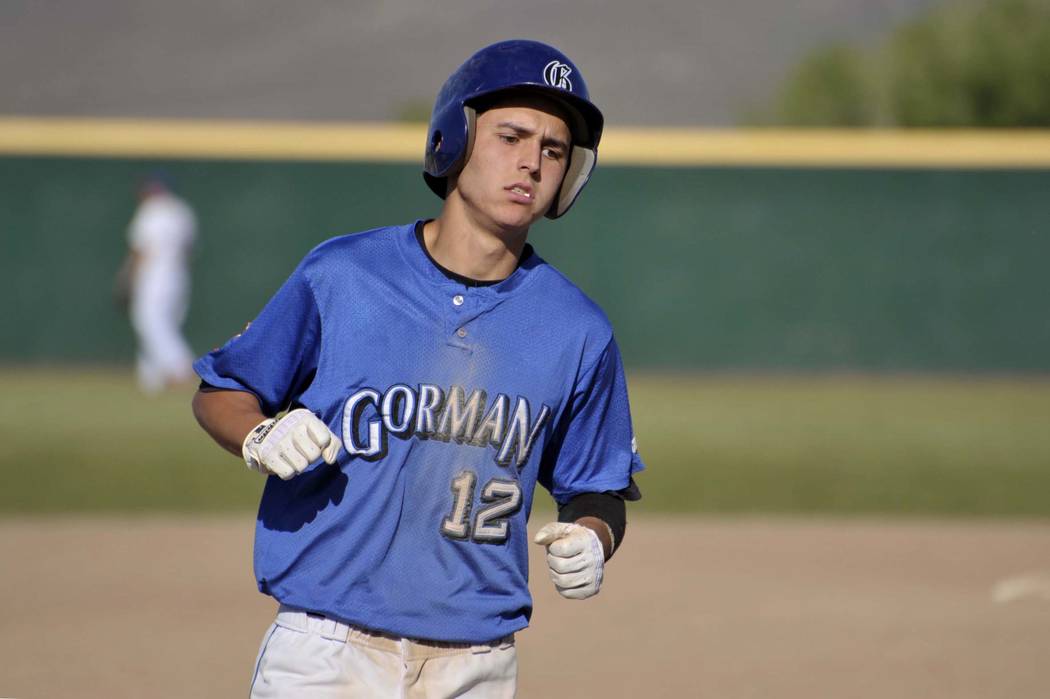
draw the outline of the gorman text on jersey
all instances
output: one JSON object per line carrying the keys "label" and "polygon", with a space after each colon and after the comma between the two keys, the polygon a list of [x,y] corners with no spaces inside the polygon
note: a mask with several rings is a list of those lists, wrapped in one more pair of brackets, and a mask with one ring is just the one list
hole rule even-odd
{"label": "gorman text on jersey", "polygon": [[[420,384],[415,388],[405,384],[395,384],[382,393],[374,388],[363,388],[350,395],[344,404],[342,422],[342,440],[349,455],[367,460],[377,460],[386,455],[388,435],[401,439],[430,439],[485,448],[491,445],[495,450],[494,461],[503,466],[522,467],[528,459],[536,437],[551,415],[551,408],[544,403],[533,420],[529,400],[519,395],[511,408],[511,398],[500,392],[489,402],[486,391],[477,388],[469,393],[461,386],[453,385],[446,391],[434,384]],[[360,427],[367,416],[367,434],[363,434]]]}

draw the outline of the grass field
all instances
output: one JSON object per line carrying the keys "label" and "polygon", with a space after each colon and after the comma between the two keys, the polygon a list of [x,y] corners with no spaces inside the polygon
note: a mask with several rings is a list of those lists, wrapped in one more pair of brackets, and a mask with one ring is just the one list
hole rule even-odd
{"label": "grass field", "polygon": [[1050,516],[1050,381],[1044,378],[980,379],[914,377],[834,377],[778,378],[639,378],[631,384],[639,448],[652,470],[642,481],[649,509],[712,512]]}
{"label": "grass field", "polygon": [[[649,467],[639,478],[645,497],[638,507],[645,511],[1050,517],[1050,381],[1045,378],[789,377],[631,376],[631,391],[639,448]],[[215,511],[254,508],[263,482],[214,445],[194,423],[189,408],[190,391],[153,398],[139,395],[129,372],[117,370],[0,369],[0,513],[136,511]]]}

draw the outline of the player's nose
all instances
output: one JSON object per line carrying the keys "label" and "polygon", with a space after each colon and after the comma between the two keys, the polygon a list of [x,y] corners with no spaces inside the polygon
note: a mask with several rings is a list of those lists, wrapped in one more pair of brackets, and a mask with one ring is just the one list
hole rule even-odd
{"label": "player's nose", "polygon": [[519,169],[533,174],[539,172],[542,153],[542,148],[540,143],[527,143],[520,149],[519,156]]}

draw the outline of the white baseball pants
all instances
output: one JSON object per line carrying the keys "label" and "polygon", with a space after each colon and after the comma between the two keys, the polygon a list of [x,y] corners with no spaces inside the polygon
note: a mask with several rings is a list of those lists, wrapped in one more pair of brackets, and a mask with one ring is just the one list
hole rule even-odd
{"label": "white baseball pants", "polygon": [[150,278],[137,279],[133,292],[130,313],[131,320],[138,339],[137,373],[140,386],[146,393],[156,393],[166,388],[169,383],[185,382],[195,378],[192,367],[193,352],[180,331],[188,310],[188,280],[182,279],[182,275],[153,272]]}
{"label": "white baseball pants", "polygon": [[414,641],[358,628],[316,615],[303,612],[281,605],[275,620],[264,637],[256,664],[251,690],[252,699],[364,697],[375,699],[441,699],[455,697],[482,699],[512,698],[515,694],[517,667],[516,652],[512,636],[492,643],[476,645]]}

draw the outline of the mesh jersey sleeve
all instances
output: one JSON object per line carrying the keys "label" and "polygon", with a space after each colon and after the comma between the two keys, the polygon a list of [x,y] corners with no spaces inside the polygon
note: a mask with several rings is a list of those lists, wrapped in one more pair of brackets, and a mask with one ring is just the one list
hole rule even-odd
{"label": "mesh jersey sleeve", "polygon": [[219,389],[238,390],[253,393],[259,400],[264,414],[272,416],[285,409],[301,395],[310,384],[316,372],[321,334],[320,315],[312,289],[301,264],[286,281],[258,315],[243,332],[195,362],[194,368],[204,382]]}
{"label": "mesh jersey sleeve", "polygon": [[538,481],[551,492],[557,502],[563,505],[576,495],[589,492],[619,491],[628,487],[633,474],[643,469],[644,464],[636,452],[625,378],[619,351],[612,339],[592,368],[583,374],[545,452]]}

